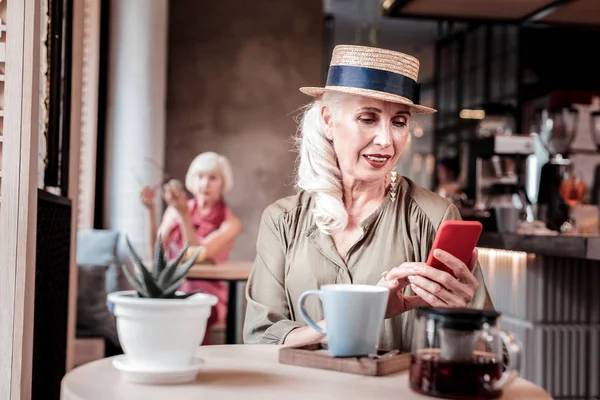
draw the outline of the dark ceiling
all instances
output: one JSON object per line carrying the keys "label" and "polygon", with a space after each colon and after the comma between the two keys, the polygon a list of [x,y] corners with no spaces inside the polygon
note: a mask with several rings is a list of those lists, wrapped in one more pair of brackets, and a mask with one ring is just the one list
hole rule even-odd
{"label": "dark ceiling", "polygon": [[575,26],[600,28],[600,0],[385,0],[383,4],[385,15],[389,17],[445,20],[467,22],[487,22],[525,25],[529,24],[563,26]]}

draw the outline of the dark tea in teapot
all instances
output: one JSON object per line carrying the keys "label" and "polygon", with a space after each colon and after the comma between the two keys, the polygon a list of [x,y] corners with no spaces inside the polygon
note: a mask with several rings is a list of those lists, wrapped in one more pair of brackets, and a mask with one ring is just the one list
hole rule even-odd
{"label": "dark tea in teapot", "polygon": [[[409,383],[412,390],[425,395],[461,400],[501,398],[503,388],[514,380],[518,375],[521,357],[521,344],[512,334],[496,327],[499,314],[492,310],[484,310],[464,308],[439,308],[426,307],[417,309],[413,332]],[[503,350],[507,350],[506,367]]]}
{"label": "dark tea in teapot", "polygon": [[490,398],[500,397],[502,391],[495,388],[494,384],[502,377],[502,364],[490,355],[474,355],[471,360],[447,360],[442,358],[439,352],[433,351],[426,351],[411,355],[410,374],[410,385],[413,390],[426,395],[457,399]]}

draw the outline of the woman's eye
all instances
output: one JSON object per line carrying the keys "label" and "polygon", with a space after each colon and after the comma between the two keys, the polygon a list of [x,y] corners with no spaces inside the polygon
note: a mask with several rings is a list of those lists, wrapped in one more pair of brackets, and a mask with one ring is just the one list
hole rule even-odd
{"label": "woman's eye", "polygon": [[402,117],[396,117],[391,120],[392,124],[396,127],[405,127],[407,126],[407,122],[406,118]]}
{"label": "woman's eye", "polygon": [[363,116],[359,116],[358,120],[363,123],[368,124],[373,124],[373,123],[377,122],[377,120],[374,116],[368,115],[361,115]]}

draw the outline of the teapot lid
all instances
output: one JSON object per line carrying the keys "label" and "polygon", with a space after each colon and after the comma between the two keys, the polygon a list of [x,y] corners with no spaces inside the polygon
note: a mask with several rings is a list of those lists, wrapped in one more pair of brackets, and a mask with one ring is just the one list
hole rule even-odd
{"label": "teapot lid", "polygon": [[488,310],[468,308],[445,308],[421,307],[416,310],[417,318],[422,317],[439,321],[441,327],[450,329],[463,330],[478,330],[485,324],[495,325],[500,313],[492,310]]}

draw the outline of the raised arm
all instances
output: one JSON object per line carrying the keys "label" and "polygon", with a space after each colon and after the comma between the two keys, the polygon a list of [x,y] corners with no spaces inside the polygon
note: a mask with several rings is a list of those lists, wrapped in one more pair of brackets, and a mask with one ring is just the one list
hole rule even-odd
{"label": "raised arm", "polygon": [[155,247],[158,225],[156,213],[156,209],[154,199],[156,194],[156,190],[150,187],[146,186],[142,190],[140,194],[140,199],[142,203],[146,208],[148,212],[148,220],[149,228],[148,230],[150,246],[150,256],[152,256],[154,247]]}
{"label": "raised arm", "polygon": [[230,211],[228,211],[225,219],[219,228],[209,234],[202,240],[201,244],[205,249],[205,258],[212,258],[222,252],[231,249],[242,228],[241,221]]}
{"label": "raised arm", "polygon": [[[166,249],[166,242],[169,235],[176,221],[179,217],[179,213],[172,206],[168,206],[165,211],[162,217],[161,222],[156,233],[162,237],[163,245]],[[153,245],[152,249],[154,249],[155,241],[153,241]]]}

